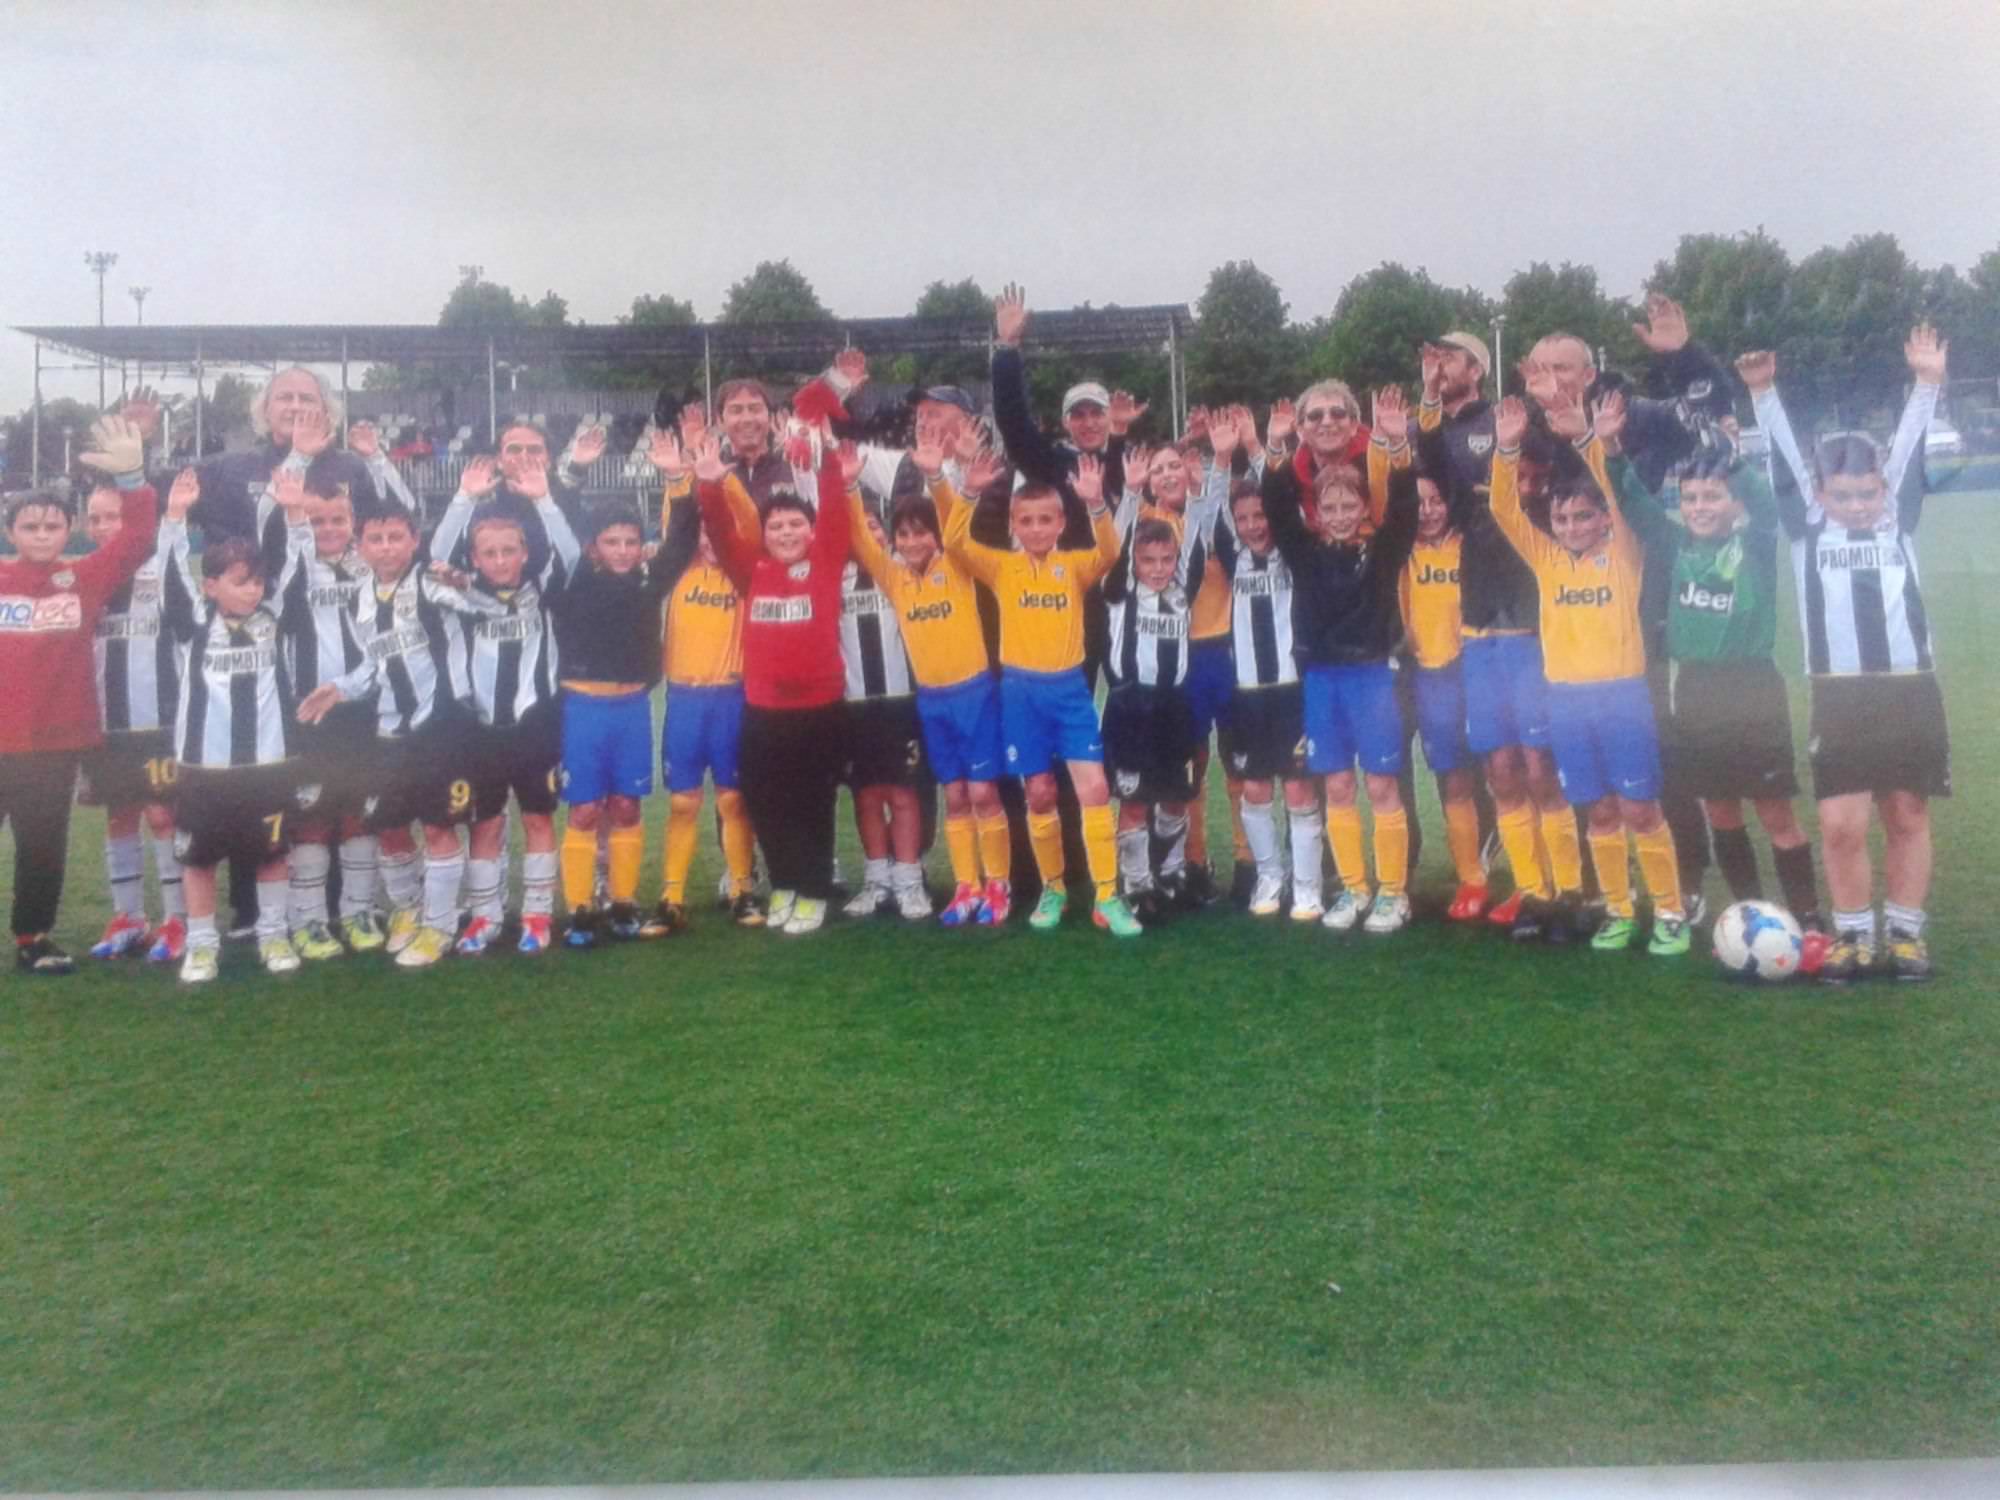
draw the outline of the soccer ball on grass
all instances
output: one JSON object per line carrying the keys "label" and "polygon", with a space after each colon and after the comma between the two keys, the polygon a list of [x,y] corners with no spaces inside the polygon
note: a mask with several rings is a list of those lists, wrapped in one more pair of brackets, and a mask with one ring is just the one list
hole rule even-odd
{"label": "soccer ball on grass", "polygon": [[1803,933],[1791,913],[1774,903],[1763,901],[1740,901],[1726,908],[1715,921],[1712,942],[1716,960],[1727,973],[1742,978],[1774,982],[1789,979],[1799,971],[1803,947]]}

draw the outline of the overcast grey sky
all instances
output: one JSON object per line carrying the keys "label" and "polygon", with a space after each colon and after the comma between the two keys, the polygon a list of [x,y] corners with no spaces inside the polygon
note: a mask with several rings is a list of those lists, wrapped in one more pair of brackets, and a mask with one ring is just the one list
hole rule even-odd
{"label": "overcast grey sky", "polygon": [[[1592,262],[1612,292],[1630,292],[1681,233],[1767,227],[1796,257],[1867,230],[1893,230],[1919,262],[1966,264],[2000,241],[2000,7],[1991,0],[1597,0],[1403,0],[1402,4],[1130,3],[707,0],[691,5],[335,0],[313,5],[14,2],[4,9],[6,77],[0,112],[0,324],[90,322],[96,311],[84,250],[117,250],[106,318],[131,321],[130,284],[149,284],[148,322],[433,322],[462,262],[532,297],[554,287],[582,320],[611,321],[638,292],[672,292],[714,317],[728,286],[761,259],[789,257],[840,315],[904,314],[930,279],[1022,280],[1034,303],[1194,301],[1215,264],[1247,256],[1274,276],[1300,319],[1324,313],[1350,277],[1388,258],[1491,291],[1532,259]],[[17,411],[29,398],[29,343],[0,334],[0,408]],[[94,394],[94,376],[49,377],[44,393]]]}

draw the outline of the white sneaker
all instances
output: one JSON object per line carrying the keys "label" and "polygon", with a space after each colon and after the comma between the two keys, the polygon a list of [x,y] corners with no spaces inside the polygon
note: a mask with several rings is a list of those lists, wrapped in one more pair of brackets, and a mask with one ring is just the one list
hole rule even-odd
{"label": "white sneaker", "polygon": [[186,948],[179,972],[179,981],[185,983],[203,983],[216,980],[219,968],[219,947],[212,945],[191,945]]}
{"label": "white sneaker", "polygon": [[1293,902],[1290,914],[1292,921],[1303,923],[1319,922],[1324,916],[1324,907],[1320,889],[1316,887],[1308,888],[1295,882],[1293,888]]}
{"label": "white sneaker", "polygon": [[1258,875],[1248,907],[1250,914],[1259,917],[1275,916],[1280,909],[1285,888],[1285,882],[1282,876],[1272,876]]}
{"label": "white sneaker", "polygon": [[766,926],[773,931],[781,931],[793,915],[797,900],[796,891],[778,889],[772,891],[766,913]]}
{"label": "white sneaker", "polygon": [[287,936],[279,935],[259,939],[259,956],[264,968],[271,974],[284,974],[297,971],[301,966],[301,960]]}
{"label": "white sneaker", "polygon": [[894,893],[899,914],[904,920],[929,920],[934,910],[926,887],[920,882],[912,882]]}
{"label": "white sneaker", "polygon": [[1378,892],[1364,924],[1364,931],[1378,935],[1393,933],[1402,929],[1409,921],[1411,908],[1406,894]]}
{"label": "white sneaker", "polygon": [[824,923],[827,903],[822,899],[800,897],[795,900],[790,916],[781,929],[787,935],[805,935],[819,930]]}
{"label": "white sneaker", "polygon": [[892,891],[885,885],[868,883],[844,905],[843,912],[848,917],[863,918],[872,916],[889,905],[893,899]]}
{"label": "white sneaker", "polygon": [[1362,909],[1361,904],[1352,891],[1343,888],[1327,908],[1321,920],[1324,927],[1330,930],[1344,932],[1351,930],[1360,918]]}

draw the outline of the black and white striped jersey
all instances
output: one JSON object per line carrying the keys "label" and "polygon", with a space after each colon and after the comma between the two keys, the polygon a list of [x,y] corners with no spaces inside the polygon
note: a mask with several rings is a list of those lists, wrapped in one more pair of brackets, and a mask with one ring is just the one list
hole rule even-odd
{"label": "black and white striped jersey", "polygon": [[[1791,539],[1807,673],[1817,676],[1929,672],[1934,668],[1931,628],[1921,591],[1914,535],[1922,507],[1921,472],[1910,470],[1935,408],[1939,387],[1919,384],[1913,388],[1882,470],[1889,498],[1882,519],[1871,529],[1857,530],[1833,524],[1814,497],[1812,475],[1774,387],[1755,397],[1756,414],[1779,456],[1771,469],[1781,518]],[[1905,488],[1906,476],[1918,482]]]}
{"label": "black and white striped jersey", "polygon": [[216,769],[278,764],[287,759],[296,703],[284,658],[278,618],[264,605],[239,621],[226,618],[205,600],[193,617],[177,620],[184,688],[173,733],[176,758],[183,766]]}
{"label": "black and white striped jersey", "polygon": [[1231,588],[1231,641],[1238,688],[1246,690],[1298,682],[1293,629],[1294,576],[1275,543],[1260,557],[1242,544],[1236,533],[1233,510],[1225,506],[1210,529],[1216,554]]}
{"label": "black and white striped jersey", "polygon": [[155,554],[125,586],[111,595],[95,627],[95,673],[101,720],[107,734],[159,731],[174,725],[179,705],[181,646],[167,620],[169,608],[185,619],[193,619],[194,602],[185,561],[188,541],[185,521],[161,520]]}
{"label": "black and white striped jersey", "polygon": [[1178,686],[1186,679],[1190,633],[1189,593],[1177,582],[1158,592],[1134,582],[1105,587],[1111,648],[1105,664],[1114,685]]}
{"label": "black and white striped jersey", "polygon": [[531,582],[500,591],[476,579],[466,596],[497,606],[497,611],[472,614],[453,612],[446,616],[446,630],[453,661],[452,679],[469,683],[472,704],[482,726],[513,727],[534,708],[555,701],[560,681],[557,639],[547,601],[540,588]]}
{"label": "black and white striped jersey", "polygon": [[396,584],[386,590],[376,583],[365,587],[356,601],[350,624],[363,656],[360,666],[336,679],[343,699],[354,700],[376,693],[378,737],[401,737],[455,711],[469,701],[471,690],[462,661],[454,661],[447,630],[447,616],[452,613],[492,613],[497,608],[447,584],[415,565]]}
{"label": "black and white striped jersey", "polygon": [[351,627],[356,600],[370,584],[372,575],[352,544],[340,558],[328,560],[317,556],[309,526],[296,526],[287,530],[287,564],[274,595],[294,689],[303,697],[325,682],[357,669],[363,655]]}
{"label": "black and white striped jersey", "polygon": [[848,701],[909,697],[915,689],[894,605],[866,571],[850,560],[843,570],[840,644],[845,676],[844,698]]}

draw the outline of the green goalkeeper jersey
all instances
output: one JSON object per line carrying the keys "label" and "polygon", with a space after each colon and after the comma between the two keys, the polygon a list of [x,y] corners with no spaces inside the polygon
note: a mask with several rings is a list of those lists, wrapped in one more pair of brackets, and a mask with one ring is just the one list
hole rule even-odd
{"label": "green goalkeeper jersey", "polygon": [[1779,529],[1776,501],[1760,466],[1745,461],[1729,475],[1730,490],[1746,512],[1744,524],[1720,541],[1697,539],[1671,519],[1628,462],[1611,469],[1621,504],[1648,548],[1648,573],[1665,574],[1668,657],[1679,662],[1748,662],[1773,660],[1775,649]]}

